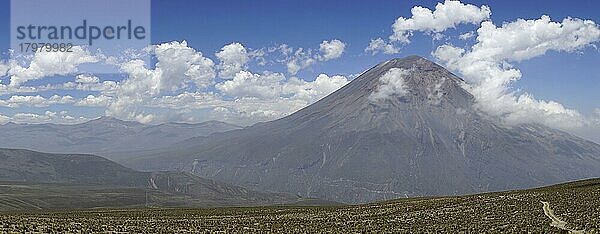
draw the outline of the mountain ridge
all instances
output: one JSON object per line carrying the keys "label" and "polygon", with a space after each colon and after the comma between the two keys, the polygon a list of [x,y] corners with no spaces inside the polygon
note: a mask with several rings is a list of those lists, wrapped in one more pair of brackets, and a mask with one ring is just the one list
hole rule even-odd
{"label": "mountain ridge", "polygon": [[104,122],[107,123],[119,123],[131,125],[138,125],[150,127],[155,126],[172,124],[191,125],[195,125],[218,124],[225,124],[237,127],[242,127],[237,125],[225,122],[224,121],[212,120],[194,123],[180,122],[166,122],[155,124],[144,124],[136,121],[132,121],[124,120],[114,117],[110,116],[101,116],[96,118],[88,120],[84,122],[72,124],[50,123],[17,123],[13,121],[10,121],[0,125],[0,126],[5,125],[43,125],[66,126],[72,126],[89,124],[96,123],[100,123]]}
{"label": "mountain ridge", "polygon": [[101,155],[114,160],[127,156],[127,152],[138,150],[160,148],[197,136],[207,136],[214,133],[237,129],[242,127],[218,121],[211,121],[195,124],[171,123],[165,123],[157,125],[145,125],[138,122],[121,120],[111,117],[102,117],[83,123],[71,125],[57,124],[10,124],[0,125],[0,129],[4,134],[0,135],[0,147],[9,148],[18,148],[55,153],[77,153]]}
{"label": "mountain ridge", "polygon": [[[247,206],[289,204],[303,202],[309,205],[313,203],[319,203],[330,204],[325,201],[306,199],[293,195],[281,193],[262,192],[198,177],[188,172],[178,171],[168,171],[140,172],[123,166],[104,158],[93,155],[71,154],[51,154],[19,149],[0,149],[0,185],[0,211],[12,206],[27,208],[38,206],[48,208],[89,208],[102,205],[111,207],[128,206],[143,206],[149,203],[157,207],[203,207],[226,206]],[[72,196],[71,193],[79,193],[80,197]],[[144,197],[144,193],[151,194]]]}

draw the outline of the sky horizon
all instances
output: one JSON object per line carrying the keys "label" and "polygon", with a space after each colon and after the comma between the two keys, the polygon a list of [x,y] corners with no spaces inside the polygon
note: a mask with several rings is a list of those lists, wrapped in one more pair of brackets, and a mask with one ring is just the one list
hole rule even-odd
{"label": "sky horizon", "polygon": [[[600,39],[600,3],[591,0],[574,3],[545,2],[543,6],[532,2],[519,2],[518,8],[513,1],[382,1],[376,3],[353,1],[341,5],[333,1],[273,1],[249,2],[232,0],[211,2],[189,1],[152,1],[150,10],[151,28],[150,47],[145,53],[153,58],[150,64],[137,61],[135,57],[122,57],[116,62],[83,47],[69,58],[45,54],[36,55],[37,63],[22,64],[12,63],[9,55],[10,43],[10,0],[0,0],[0,7],[0,76],[0,124],[8,122],[29,123],[79,123],[105,115],[144,123],[221,121],[244,125],[280,118],[316,101],[349,82],[364,70],[389,59],[418,55],[442,65],[472,85],[470,92],[476,96],[481,110],[510,124],[537,123],[564,130],[598,141],[600,137],[600,74],[600,52],[597,46]],[[80,72],[87,63],[109,64],[121,72],[114,74]]]}

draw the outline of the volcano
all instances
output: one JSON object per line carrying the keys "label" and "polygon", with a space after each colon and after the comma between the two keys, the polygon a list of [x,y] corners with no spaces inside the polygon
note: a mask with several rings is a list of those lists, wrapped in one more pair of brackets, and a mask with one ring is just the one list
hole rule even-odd
{"label": "volcano", "polygon": [[439,65],[417,56],[386,61],[370,69],[345,86],[319,101],[288,116],[271,122],[259,123],[247,128],[190,139],[174,146],[141,155],[125,163],[132,167],[148,170],[189,170],[200,176],[238,185],[257,190],[285,192],[347,203],[360,203],[404,197],[454,195],[525,188],[600,176],[600,145],[555,129],[533,124],[506,126],[476,110],[474,97],[464,88],[464,81]]}

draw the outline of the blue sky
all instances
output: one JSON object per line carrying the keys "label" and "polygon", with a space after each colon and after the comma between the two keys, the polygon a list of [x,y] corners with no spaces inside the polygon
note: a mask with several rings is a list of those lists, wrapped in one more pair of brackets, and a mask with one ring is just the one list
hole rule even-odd
{"label": "blue sky", "polygon": [[[431,51],[435,49],[430,39],[426,36],[403,48],[401,54],[388,56],[384,55],[372,56],[364,53],[364,48],[374,36],[385,36],[391,32],[390,26],[398,16],[410,16],[410,10],[415,4],[433,8],[438,1],[345,1],[343,5],[336,1],[309,0],[309,1],[173,1],[164,2],[153,0],[152,15],[153,41],[160,42],[185,39],[195,48],[205,51],[218,51],[223,45],[233,41],[239,41],[252,48],[282,43],[300,47],[310,47],[319,42],[331,38],[337,38],[348,43],[347,55],[343,59],[315,66],[312,70],[303,74],[308,79],[313,79],[317,72],[351,74],[360,72],[376,63],[392,58],[415,54],[429,58]],[[589,50],[582,54],[554,53],[518,64],[525,77],[517,85],[544,99],[561,100],[565,105],[585,111],[590,111],[600,106],[600,65],[600,52]],[[545,13],[557,21],[569,16],[600,22],[600,2],[591,0],[570,2],[566,1],[545,1],[541,7],[539,1],[462,1],[478,5],[487,4],[492,10],[492,20],[498,24],[520,18],[538,18]]]}
{"label": "blue sky", "polygon": [[[336,1],[322,1],[316,0],[300,1],[195,1],[152,1],[152,17],[153,41],[160,42],[186,39],[193,47],[203,51],[218,51],[223,45],[233,41],[239,41],[250,47],[255,48],[281,43],[285,43],[299,47],[310,47],[319,42],[331,38],[338,38],[348,43],[347,53],[343,60],[334,61],[313,67],[314,72],[306,74],[308,80],[318,72],[349,74],[359,72],[381,61],[394,57],[415,54],[430,58],[431,51],[435,48],[427,37],[406,46],[401,54],[389,56],[371,56],[364,53],[364,48],[374,36],[387,36],[391,31],[390,26],[398,16],[410,16],[410,10],[415,4],[433,8],[438,1],[345,1],[343,5]],[[520,85],[543,98],[564,100],[567,105],[589,109],[600,105],[593,100],[600,100],[600,92],[596,92],[600,87],[600,65],[600,54],[592,50],[582,55],[559,53],[534,59],[518,66],[529,79],[523,79]],[[522,18],[537,18],[546,13],[557,21],[569,16],[593,20],[600,23],[600,2],[589,0],[572,2],[568,1],[545,1],[542,7],[537,1],[462,1],[477,5],[486,4],[492,9],[492,20],[497,23]]]}
{"label": "blue sky", "polygon": [[[305,1],[245,1],[241,0],[207,1],[182,0],[162,1],[154,0],[152,4],[152,42],[157,43],[178,40],[187,40],[191,46],[206,53],[216,52],[225,44],[235,41],[240,42],[249,47],[256,48],[283,43],[298,47],[311,47],[328,38],[338,38],[349,45],[344,59],[318,65],[300,75],[308,79],[314,79],[316,73],[349,74],[357,73],[381,61],[391,58],[414,54],[430,58],[430,54],[434,47],[429,39],[425,37],[403,48],[401,54],[372,56],[364,53],[363,49],[373,37],[390,34],[390,26],[398,16],[410,16],[410,9],[416,5],[433,8],[438,1],[345,1],[343,5],[336,1],[309,0]],[[599,106],[600,90],[600,56],[597,51],[589,50],[582,54],[555,53],[518,64],[525,77],[517,85],[541,98],[561,100],[565,105],[587,112]],[[536,18],[545,13],[557,21],[568,16],[594,20],[600,23],[600,2],[591,0],[578,1],[544,1],[543,5],[536,1],[462,1],[466,3],[490,6],[493,12],[491,17],[494,22],[499,23],[520,18]],[[0,48],[5,52],[9,45],[9,0],[2,0],[0,6],[0,32]]]}
{"label": "blue sky", "polygon": [[[152,1],[151,19],[152,45],[176,41],[187,41],[189,47],[193,48],[218,64],[215,54],[225,45],[235,42],[241,43],[248,51],[285,44],[295,49],[300,48],[318,50],[321,41],[337,39],[345,44],[343,55],[338,58],[315,63],[295,75],[300,79],[312,82],[319,74],[342,75],[348,79],[378,63],[393,58],[415,54],[434,60],[432,53],[440,46],[446,44],[467,48],[475,42],[458,39],[459,34],[479,29],[479,24],[462,24],[444,31],[445,39],[433,40],[431,34],[415,31],[410,44],[397,44],[401,52],[396,54],[371,54],[364,51],[371,40],[380,37],[386,40],[392,33],[392,25],[398,17],[411,18],[411,7],[422,6],[433,10],[439,1],[333,1],[312,0],[296,1],[249,1],[235,0],[213,1],[175,0],[171,1]],[[549,51],[543,55],[521,61],[512,61],[512,65],[521,71],[523,78],[511,84],[511,89],[530,93],[538,99],[556,101],[585,115],[591,115],[600,105],[600,52],[591,45],[572,53]],[[600,2],[591,0],[576,1],[527,1],[460,1],[480,7],[485,4],[491,8],[491,20],[498,28],[505,22],[511,22],[517,19],[538,19],[544,14],[559,22],[568,17],[591,20],[600,23]],[[59,105],[40,108],[34,107],[0,108],[0,112],[7,116],[23,112],[41,113],[47,110],[65,110],[89,118],[103,114],[104,109],[100,107],[86,108]],[[0,50],[4,52],[2,59],[8,59],[6,52],[9,46],[9,0],[0,0],[0,35]],[[253,59],[247,68],[256,74],[265,71],[284,73],[287,80],[294,75],[286,74],[285,64],[275,63],[260,67]],[[72,79],[76,74],[33,81],[27,84],[58,83]],[[70,95],[76,98],[86,97],[86,92],[53,90],[40,95]],[[100,80],[123,80],[127,75],[100,76]],[[9,82],[6,76],[2,83]],[[4,95],[5,100],[11,95]],[[222,79],[217,76],[217,82]]]}

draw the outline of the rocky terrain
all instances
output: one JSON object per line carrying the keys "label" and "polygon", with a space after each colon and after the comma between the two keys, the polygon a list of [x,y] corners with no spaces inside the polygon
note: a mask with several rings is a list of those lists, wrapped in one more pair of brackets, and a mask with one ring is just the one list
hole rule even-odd
{"label": "rocky terrain", "polygon": [[[166,232],[189,233],[223,232],[232,233],[313,233],[317,232],[348,233],[362,233],[366,232],[385,233],[564,233],[570,232],[600,233],[600,179],[594,179],[552,186],[543,188],[452,197],[410,198],[361,205],[347,206],[291,207],[279,206],[247,208],[173,209],[108,209],[71,211],[37,212],[33,211],[21,212],[0,213],[0,232],[67,232],[72,233],[105,232],[156,233]],[[548,215],[546,204],[552,211],[552,216]],[[563,222],[558,224],[555,219]]]}

